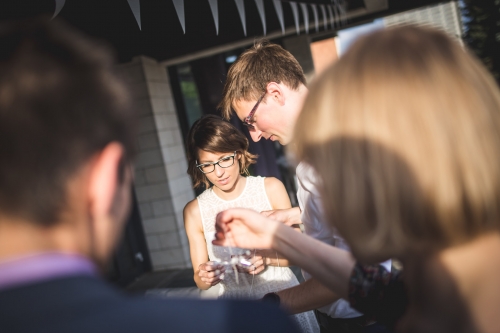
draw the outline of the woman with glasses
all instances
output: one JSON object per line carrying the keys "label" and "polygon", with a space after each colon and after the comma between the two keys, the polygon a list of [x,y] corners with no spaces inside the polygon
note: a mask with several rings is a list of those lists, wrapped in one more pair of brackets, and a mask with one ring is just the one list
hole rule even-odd
{"label": "woman with glasses", "polygon": [[[242,249],[230,247],[212,246],[215,233],[215,218],[218,213],[229,208],[239,207],[248,208],[258,212],[275,209],[291,208],[288,195],[282,183],[277,178],[248,176],[248,166],[255,162],[256,156],[248,152],[248,141],[244,135],[231,124],[214,115],[207,115],[194,123],[188,135],[188,173],[192,178],[195,188],[204,184],[207,189],[195,199],[187,204],[184,210],[184,222],[190,246],[191,259],[194,270],[194,279],[199,289],[206,290],[220,283],[219,298],[242,298],[259,299],[267,294],[297,285],[298,281],[288,266],[288,261],[280,256],[274,251],[261,252],[254,249]],[[319,328],[312,311],[293,316],[303,332],[318,332]],[[240,274],[233,268],[240,262],[244,262],[246,266],[237,268],[244,274]]]}

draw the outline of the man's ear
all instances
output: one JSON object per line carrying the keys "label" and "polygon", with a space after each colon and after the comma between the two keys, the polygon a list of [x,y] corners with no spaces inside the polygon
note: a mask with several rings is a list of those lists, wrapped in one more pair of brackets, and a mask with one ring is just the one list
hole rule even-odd
{"label": "man's ear", "polygon": [[90,208],[90,212],[94,218],[96,218],[108,215],[112,209],[116,192],[119,185],[119,171],[120,163],[124,155],[124,150],[122,145],[116,142],[112,142],[107,145],[95,158],[94,162],[91,168],[89,180],[88,193]]}
{"label": "man's ear", "polygon": [[282,85],[275,82],[269,82],[266,87],[267,91],[267,95],[266,102],[268,102],[270,98],[275,102],[282,106],[285,104],[285,96],[284,91]]}

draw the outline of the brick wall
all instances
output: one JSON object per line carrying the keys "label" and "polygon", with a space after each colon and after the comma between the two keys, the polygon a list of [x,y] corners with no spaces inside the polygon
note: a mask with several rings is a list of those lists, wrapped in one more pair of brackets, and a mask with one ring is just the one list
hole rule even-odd
{"label": "brick wall", "polygon": [[119,70],[131,86],[140,117],[139,121],[138,154],[135,166],[135,189],[139,205],[139,209],[154,270],[186,268],[191,266],[187,238],[184,231],[182,211],[185,204],[194,198],[194,193],[191,187],[191,181],[186,173],[187,162],[167,72],[156,60],[142,56],[134,58],[132,62],[120,65]]}

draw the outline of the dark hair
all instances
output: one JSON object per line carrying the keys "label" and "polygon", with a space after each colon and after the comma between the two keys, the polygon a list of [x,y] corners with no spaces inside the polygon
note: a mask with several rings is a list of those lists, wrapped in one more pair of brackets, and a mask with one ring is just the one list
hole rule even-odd
{"label": "dark hair", "polygon": [[290,89],[297,90],[301,84],[306,85],[306,80],[301,66],[291,53],[279,45],[271,43],[267,40],[258,40],[252,47],[242,53],[229,70],[224,87],[223,96],[222,100],[219,105],[223,118],[229,120],[231,116],[233,105],[235,101],[244,100],[258,99],[266,89],[268,82],[285,83]]}
{"label": "dark hair", "polygon": [[188,156],[188,168],[187,172],[191,177],[196,188],[203,184],[208,188],[210,184],[205,175],[196,167],[198,156],[198,149],[213,153],[237,152],[241,154],[240,165],[240,174],[248,174],[248,166],[256,162],[257,155],[254,155],[248,152],[249,143],[244,134],[231,124],[219,117],[214,115],[206,115],[195,122],[189,131],[187,144],[188,148],[187,154]]}
{"label": "dark hair", "polygon": [[122,82],[113,72],[113,58],[106,47],[78,33],[65,24],[45,18],[38,18],[33,20],[4,23],[0,25],[0,114],[0,215],[23,217],[35,223],[47,226],[55,224],[66,206],[67,183],[70,177],[94,154],[100,151],[110,142],[117,141],[125,147],[127,160],[133,156],[135,124],[134,115],[129,105],[128,91]]}

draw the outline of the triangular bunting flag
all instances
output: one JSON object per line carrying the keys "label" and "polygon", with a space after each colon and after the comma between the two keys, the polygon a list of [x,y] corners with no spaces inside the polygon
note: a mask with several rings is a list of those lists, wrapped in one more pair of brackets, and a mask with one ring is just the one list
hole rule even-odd
{"label": "triangular bunting flag", "polygon": [[274,7],[278,17],[282,31],[282,35],[283,34],[285,33],[284,18],[283,10],[281,1],[279,0],[273,0]]}
{"label": "triangular bunting flag", "polygon": [[324,5],[320,5],[320,8],[322,13],[324,28],[325,31],[328,30],[328,22],[327,17],[326,10]]}
{"label": "triangular bunting flag", "polygon": [[298,35],[300,34],[299,19],[298,9],[297,4],[296,2],[289,2],[292,10],[293,15],[296,28],[297,34]]}
{"label": "triangular bunting flag", "polygon": [[327,7],[329,13],[330,21],[332,29],[335,29],[334,19],[333,10],[332,12],[332,7],[333,6],[329,5]]}
{"label": "triangular bunting flag", "polygon": [[142,30],[141,24],[140,5],[140,0],[127,0],[130,7],[132,11],[140,30]]}
{"label": "triangular bunting flag", "polygon": [[340,3],[339,0],[334,0],[335,4],[334,8],[338,16],[337,17],[337,22],[338,24],[342,23],[345,24],[346,22],[346,14],[344,9],[343,4]]}
{"label": "triangular bunting flag", "polygon": [[304,19],[304,22],[306,34],[310,33],[309,32],[309,15],[307,7],[307,4],[304,3],[300,3],[300,4]]}
{"label": "triangular bunting flag", "polygon": [[53,19],[58,15],[64,6],[65,4],[65,0],[55,0],[55,4],[56,6],[55,11],[52,18]]}
{"label": "triangular bunting flag", "polygon": [[266,35],[266,26],[265,13],[263,0],[255,0],[256,5],[260,16],[263,28],[264,35]]}
{"label": "triangular bunting flag", "polygon": [[345,1],[342,1],[342,3],[340,7],[341,9],[342,15],[344,22],[345,25],[347,25],[347,14],[346,7],[347,5]]}
{"label": "triangular bunting flag", "polygon": [[315,4],[311,4],[311,7],[313,11],[313,14],[315,22],[315,26],[316,32],[319,32],[319,22],[317,9],[317,5]]}
{"label": "triangular bunting flag", "polygon": [[208,0],[211,10],[214,20],[216,28],[216,33],[218,36],[219,28],[219,20],[218,9],[218,5],[217,1],[219,0]]}
{"label": "triangular bunting flag", "polygon": [[185,24],[184,5],[184,0],[172,0],[178,17],[182,27],[184,33],[185,35]]}
{"label": "triangular bunting flag", "polygon": [[340,22],[340,18],[338,10],[336,5],[332,6],[334,11],[335,17],[335,22],[337,27],[340,27],[341,23]]}
{"label": "triangular bunting flag", "polygon": [[245,11],[244,4],[243,0],[235,0],[235,1],[238,11],[242,24],[244,32],[244,35],[247,36],[246,25]]}

